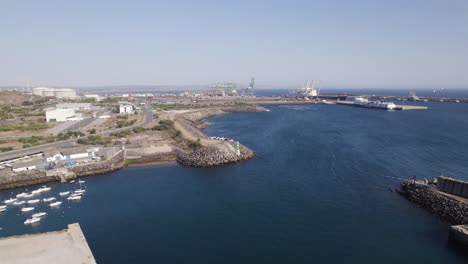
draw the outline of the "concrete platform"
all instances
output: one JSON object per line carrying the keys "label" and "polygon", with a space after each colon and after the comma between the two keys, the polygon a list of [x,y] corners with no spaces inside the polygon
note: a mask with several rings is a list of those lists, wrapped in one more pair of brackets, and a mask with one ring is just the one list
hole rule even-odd
{"label": "concrete platform", "polygon": [[28,263],[43,264],[59,263],[78,264],[87,264],[96,263],[96,262],[78,223],[68,225],[68,229],[64,230],[37,234],[25,235],[8,237],[0,239],[0,263],[7,264],[24,264]]}
{"label": "concrete platform", "polygon": [[468,225],[458,225],[456,226],[451,226],[449,233],[449,238],[451,241],[456,243],[465,248],[468,249]]}

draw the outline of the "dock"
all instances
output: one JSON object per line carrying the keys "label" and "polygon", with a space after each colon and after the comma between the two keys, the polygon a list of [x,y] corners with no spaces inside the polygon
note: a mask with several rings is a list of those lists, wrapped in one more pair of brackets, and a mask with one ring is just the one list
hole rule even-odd
{"label": "dock", "polygon": [[1,263],[8,264],[24,264],[28,263],[45,264],[51,263],[88,264],[94,264],[96,262],[78,223],[68,225],[67,229],[63,230],[36,234],[32,234],[0,238],[0,249]]}
{"label": "dock", "polygon": [[[395,105],[397,106],[393,109],[396,110],[404,111],[409,110],[427,110],[428,108],[427,106],[423,106],[407,105]],[[350,101],[337,101],[336,104],[343,105],[353,106],[355,105],[354,102]]]}

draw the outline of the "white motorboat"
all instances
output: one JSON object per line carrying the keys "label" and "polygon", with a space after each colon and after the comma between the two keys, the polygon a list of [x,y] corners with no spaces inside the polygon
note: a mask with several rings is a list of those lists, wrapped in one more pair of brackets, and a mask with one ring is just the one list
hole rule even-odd
{"label": "white motorboat", "polygon": [[32,200],[28,200],[27,203],[30,204],[35,204],[40,202],[40,199],[34,199]]}
{"label": "white motorboat", "polygon": [[82,189],[78,189],[73,192],[76,194],[82,194],[86,192],[87,191]]}
{"label": "white motorboat", "polygon": [[32,217],[35,218],[39,218],[48,214],[44,212],[40,212],[38,213],[32,214]]}
{"label": "white motorboat", "polygon": [[28,219],[23,223],[26,224],[33,224],[38,222],[42,219],[38,218],[33,217],[33,218]]}
{"label": "white motorboat", "polygon": [[48,198],[44,198],[43,201],[46,202],[50,202],[56,200],[56,198],[54,197],[50,197]]}
{"label": "white motorboat", "polygon": [[21,209],[21,212],[27,212],[31,211],[35,209],[34,207],[25,207]]}
{"label": "white motorboat", "polygon": [[6,209],[8,207],[6,205],[2,205],[1,204],[0,209]]}
{"label": "white motorboat", "polygon": [[60,201],[56,201],[58,202],[54,202],[48,205],[51,207],[55,207],[60,205],[63,203]]}
{"label": "white motorboat", "polygon": [[75,183],[75,180],[71,180],[69,183],[71,184]]}
{"label": "white motorboat", "polygon": [[71,195],[73,196],[69,196],[67,199],[72,201],[75,200],[80,200],[81,198],[81,196],[79,195]]}
{"label": "white motorboat", "polygon": [[25,201],[17,201],[12,204],[16,206],[17,206],[25,204]]}
{"label": "white motorboat", "polygon": [[17,201],[17,198],[11,198],[4,201],[5,204],[10,204]]}
{"label": "white motorboat", "polygon": [[38,190],[34,190],[31,192],[34,196],[35,195],[42,193],[42,189],[36,189]]}
{"label": "white motorboat", "polygon": [[66,191],[64,192],[60,192],[59,195],[61,196],[65,196],[71,193],[70,192],[70,191]]}
{"label": "white motorboat", "polygon": [[6,208],[0,208],[0,212],[5,212],[6,210]]}
{"label": "white motorboat", "polygon": [[34,196],[34,194],[30,193],[32,194],[28,194],[23,197],[25,198],[30,198]]}
{"label": "white motorboat", "polygon": [[51,187],[43,186],[39,189],[43,192],[50,191],[51,189]]}
{"label": "white motorboat", "polygon": [[85,183],[85,181],[83,180],[79,180],[79,183]]}
{"label": "white motorboat", "polygon": [[23,198],[27,195],[29,194],[24,192],[22,193],[18,194],[17,193],[16,198]]}

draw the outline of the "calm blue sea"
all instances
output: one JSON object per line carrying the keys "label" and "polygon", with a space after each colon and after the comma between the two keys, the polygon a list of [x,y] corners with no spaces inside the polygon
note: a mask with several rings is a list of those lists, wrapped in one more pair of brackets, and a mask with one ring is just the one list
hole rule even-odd
{"label": "calm blue sea", "polygon": [[[228,114],[211,118],[213,125],[205,129],[206,134],[233,138],[252,148],[257,154],[252,160],[216,168],[189,168],[174,164],[126,168],[110,174],[85,178],[87,193],[82,201],[73,203],[65,200],[61,208],[53,210],[42,207],[50,214],[37,226],[26,226],[22,223],[27,218],[14,207],[0,215],[0,236],[4,236],[64,229],[68,223],[79,222],[98,263],[426,263],[467,263],[468,258],[447,245],[448,224],[428,213],[392,191],[403,179],[415,177],[431,179],[442,174],[468,180],[468,104],[426,103],[430,108],[426,111],[390,112],[334,105],[286,106],[268,107],[271,112]],[[58,197],[58,192],[77,187],[68,184],[54,183],[51,195]],[[25,189],[0,192],[2,200]]]}

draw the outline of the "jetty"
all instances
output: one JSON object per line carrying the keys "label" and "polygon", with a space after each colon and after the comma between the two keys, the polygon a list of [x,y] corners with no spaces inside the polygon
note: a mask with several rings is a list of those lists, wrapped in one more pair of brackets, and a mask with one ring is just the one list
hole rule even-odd
{"label": "jetty", "polygon": [[25,264],[29,263],[42,264],[53,263],[86,264],[92,264],[96,262],[78,223],[68,225],[67,230],[56,231],[36,234],[32,234],[0,238],[0,249],[1,263],[8,264]]}
{"label": "jetty", "polygon": [[460,246],[468,248],[468,182],[443,176],[441,176],[429,182],[426,179],[422,181],[409,180],[402,183],[399,192],[414,203],[453,225],[449,231],[449,240]]}

